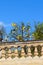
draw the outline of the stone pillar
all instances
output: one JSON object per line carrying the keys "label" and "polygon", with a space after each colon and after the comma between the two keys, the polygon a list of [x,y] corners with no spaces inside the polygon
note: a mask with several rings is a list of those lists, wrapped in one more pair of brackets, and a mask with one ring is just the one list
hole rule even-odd
{"label": "stone pillar", "polygon": [[11,56],[11,50],[9,48],[8,55],[10,58]]}
{"label": "stone pillar", "polygon": [[15,50],[15,54],[14,52],[16,58],[18,56],[18,52],[16,48]]}
{"label": "stone pillar", "polygon": [[5,51],[6,50],[2,49],[2,57],[5,57]]}
{"label": "stone pillar", "polygon": [[24,56],[25,56],[24,49],[22,47],[22,50],[21,55]]}
{"label": "stone pillar", "polygon": [[29,46],[28,49],[28,56],[31,56],[31,51]]}
{"label": "stone pillar", "polygon": [[2,56],[2,51],[0,49],[0,59]]}
{"label": "stone pillar", "polygon": [[43,56],[43,45],[42,48],[41,52],[42,51],[41,55],[42,54]]}

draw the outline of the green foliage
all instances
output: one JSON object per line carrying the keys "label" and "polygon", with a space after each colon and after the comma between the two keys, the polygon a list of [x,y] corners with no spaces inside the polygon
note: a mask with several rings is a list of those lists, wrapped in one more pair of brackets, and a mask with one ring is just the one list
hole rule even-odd
{"label": "green foliage", "polygon": [[[30,27],[31,29],[29,22],[28,24],[24,24],[22,21],[20,25],[13,23],[12,24],[12,28],[8,36],[7,36],[4,26],[0,25],[0,41],[2,41],[6,34],[7,39],[6,40],[6,42],[11,41],[11,42],[20,41],[29,41],[31,39],[32,40],[43,40],[43,23],[38,23],[36,24],[35,22],[34,29],[35,27],[33,34],[31,30],[30,32]],[[7,41],[8,38],[10,40]],[[32,34],[31,35],[31,33],[32,33]],[[30,38],[30,37],[31,37],[32,38]],[[4,40],[5,42],[5,39]]]}
{"label": "green foliage", "polygon": [[4,37],[6,33],[5,28],[3,25],[0,25],[0,40],[2,43],[3,37]]}
{"label": "green foliage", "polygon": [[36,40],[43,40],[43,23],[37,23],[39,24],[35,25],[35,30],[33,34],[32,35],[35,41]]}
{"label": "green foliage", "polygon": [[37,48],[38,55],[40,58],[41,54],[42,46],[38,45]]}
{"label": "green foliage", "polygon": [[11,40],[14,41],[16,40],[17,41],[24,41],[29,40],[30,32],[29,34],[30,25],[29,24],[25,25],[22,21],[21,25],[16,25],[18,24],[13,23],[13,27],[10,33],[10,37],[14,39],[15,40]]}

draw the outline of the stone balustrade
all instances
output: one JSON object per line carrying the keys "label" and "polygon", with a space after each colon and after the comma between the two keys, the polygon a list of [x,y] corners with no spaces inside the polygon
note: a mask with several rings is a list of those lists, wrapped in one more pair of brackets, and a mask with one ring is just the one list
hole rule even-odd
{"label": "stone balustrade", "polygon": [[[41,47],[41,51],[39,51],[39,54],[41,52],[41,55],[43,55],[43,41],[28,41],[28,42],[0,42],[0,59],[1,57],[12,57],[13,58],[13,57],[17,57],[17,56],[32,56],[31,49],[30,48],[31,48],[31,46],[35,47],[35,49],[33,51],[34,51],[34,56],[38,56],[38,49],[37,49],[37,46],[40,46]],[[33,48],[32,48],[33,49]],[[39,50],[40,50],[40,49]]]}

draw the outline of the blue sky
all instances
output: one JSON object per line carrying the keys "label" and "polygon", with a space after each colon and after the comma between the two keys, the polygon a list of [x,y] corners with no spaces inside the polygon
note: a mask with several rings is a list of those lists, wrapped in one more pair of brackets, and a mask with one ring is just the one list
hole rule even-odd
{"label": "blue sky", "polygon": [[[18,24],[20,24],[21,20],[22,21],[26,24],[28,22],[30,22],[32,29],[34,25],[34,21],[39,22],[37,21],[43,22],[43,0],[0,0],[0,23],[4,24],[5,26],[6,24],[6,28],[9,33],[11,27],[11,23],[14,22]],[[8,28],[8,26],[9,26],[9,27]]]}

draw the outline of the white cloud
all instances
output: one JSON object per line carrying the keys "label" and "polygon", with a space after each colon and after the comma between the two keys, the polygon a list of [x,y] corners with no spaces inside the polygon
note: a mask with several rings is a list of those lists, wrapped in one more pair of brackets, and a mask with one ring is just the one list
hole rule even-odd
{"label": "white cloud", "polygon": [[0,25],[4,25],[4,23],[2,22],[0,22]]}
{"label": "white cloud", "polygon": [[9,26],[10,28],[11,24],[6,24],[2,22],[0,22],[0,26],[8,27]]}

